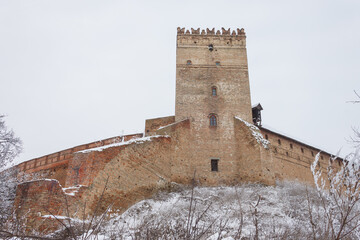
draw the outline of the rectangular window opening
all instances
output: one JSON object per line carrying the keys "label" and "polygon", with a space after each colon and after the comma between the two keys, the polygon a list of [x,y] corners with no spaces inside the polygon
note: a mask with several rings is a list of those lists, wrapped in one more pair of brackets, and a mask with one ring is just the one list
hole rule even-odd
{"label": "rectangular window opening", "polygon": [[217,173],[218,169],[218,163],[219,159],[211,159],[211,171],[216,171]]}

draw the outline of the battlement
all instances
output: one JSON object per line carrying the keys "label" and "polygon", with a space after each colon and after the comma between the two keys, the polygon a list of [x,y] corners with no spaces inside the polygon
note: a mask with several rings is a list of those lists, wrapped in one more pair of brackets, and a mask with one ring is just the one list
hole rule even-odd
{"label": "battlement", "polygon": [[215,31],[215,28],[212,28],[211,30],[208,28],[200,30],[200,28],[194,29],[195,28],[191,28],[191,33],[189,29],[187,30],[184,28],[177,27],[177,35],[205,35],[228,36],[238,36],[245,37],[245,32],[243,28],[239,29],[238,27],[235,32],[235,30],[232,31],[232,33],[230,28],[226,29],[222,27],[220,32],[220,30]]}
{"label": "battlement", "polygon": [[244,48],[246,45],[246,37],[245,32],[243,28],[234,30],[222,28],[221,27],[221,31],[214,28],[210,29],[208,28],[204,29],[196,28],[198,29],[191,28],[191,30],[183,28],[177,27],[177,47],[188,47],[190,46],[195,47],[199,47],[199,46],[203,47],[208,46],[212,43],[218,47],[237,47]]}

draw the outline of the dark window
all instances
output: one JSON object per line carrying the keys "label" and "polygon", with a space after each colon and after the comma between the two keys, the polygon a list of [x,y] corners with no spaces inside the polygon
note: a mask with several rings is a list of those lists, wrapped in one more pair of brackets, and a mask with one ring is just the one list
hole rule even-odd
{"label": "dark window", "polygon": [[216,87],[212,87],[212,96],[217,96],[217,88]]}
{"label": "dark window", "polygon": [[218,161],[220,160],[216,159],[211,159],[211,171],[218,171]]}
{"label": "dark window", "polygon": [[265,139],[268,140],[268,136],[269,135],[265,134]]}
{"label": "dark window", "polygon": [[191,60],[187,60],[187,65],[191,65],[192,64]]}
{"label": "dark window", "polygon": [[290,143],[290,148],[293,149],[293,145],[291,144]]}
{"label": "dark window", "polygon": [[211,115],[210,116],[210,126],[217,126],[217,117],[213,114]]}
{"label": "dark window", "polygon": [[290,153],[286,152],[286,156],[289,156],[289,154]]}
{"label": "dark window", "polygon": [[314,154],[312,150],[311,153],[312,157],[314,157]]}
{"label": "dark window", "polygon": [[213,44],[210,44],[208,47],[209,51],[213,51],[213,47],[214,49]]}
{"label": "dark window", "polygon": [[281,141],[282,140],[278,139],[278,144],[281,145]]}
{"label": "dark window", "polygon": [[302,148],[301,147],[301,152],[304,153],[304,149]]}
{"label": "dark window", "polygon": [[323,156],[321,156],[321,160],[323,160]]}
{"label": "dark window", "polygon": [[220,62],[218,60],[216,63],[216,66],[220,66]]}

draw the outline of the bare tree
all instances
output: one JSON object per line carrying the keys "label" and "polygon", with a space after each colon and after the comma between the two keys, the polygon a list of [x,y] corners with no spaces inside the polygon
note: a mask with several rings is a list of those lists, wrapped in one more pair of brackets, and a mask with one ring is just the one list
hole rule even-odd
{"label": "bare tree", "polygon": [[14,168],[8,169],[1,171],[1,169],[5,169],[22,150],[22,143],[20,139],[16,137],[13,131],[7,129],[4,119],[5,115],[0,115],[0,223],[0,227],[2,227],[11,212],[13,201],[15,197],[15,192],[17,184],[16,174],[16,169]]}
{"label": "bare tree", "polygon": [[348,101],[346,102],[353,103],[360,103],[360,95],[354,90],[355,95],[356,95],[359,100]]}
{"label": "bare tree", "polygon": [[14,130],[8,130],[5,124],[4,118],[5,116],[4,115],[0,115],[0,169],[4,167],[8,164],[12,162],[15,157],[22,151],[22,143],[20,139],[21,138],[16,137],[13,131]]}
{"label": "bare tree", "polygon": [[[316,188],[321,202],[323,223],[320,229],[318,227],[318,235],[325,236],[329,239],[334,239],[353,238],[352,233],[360,231],[360,148],[356,147],[354,152],[350,153],[344,158],[342,166],[339,169],[333,168],[330,162],[326,176],[322,176],[322,170],[317,167],[320,154],[317,154],[314,162],[311,166],[311,170],[313,174]],[[316,239],[316,234],[314,234],[314,239]]]}

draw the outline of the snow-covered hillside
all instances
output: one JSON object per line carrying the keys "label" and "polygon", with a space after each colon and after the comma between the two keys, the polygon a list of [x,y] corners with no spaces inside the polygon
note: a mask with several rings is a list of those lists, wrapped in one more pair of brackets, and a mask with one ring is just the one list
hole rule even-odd
{"label": "snow-covered hillside", "polygon": [[[176,192],[158,194],[154,198],[141,201],[130,208],[120,216],[115,216],[102,227],[96,238],[103,239],[237,239],[311,239],[315,233],[318,240],[327,238],[321,230],[325,222],[322,204],[315,190],[308,186],[293,182],[278,183],[276,187],[250,184],[233,187],[196,187],[192,189],[183,189]],[[358,233],[348,235],[349,239],[359,238]]]}

